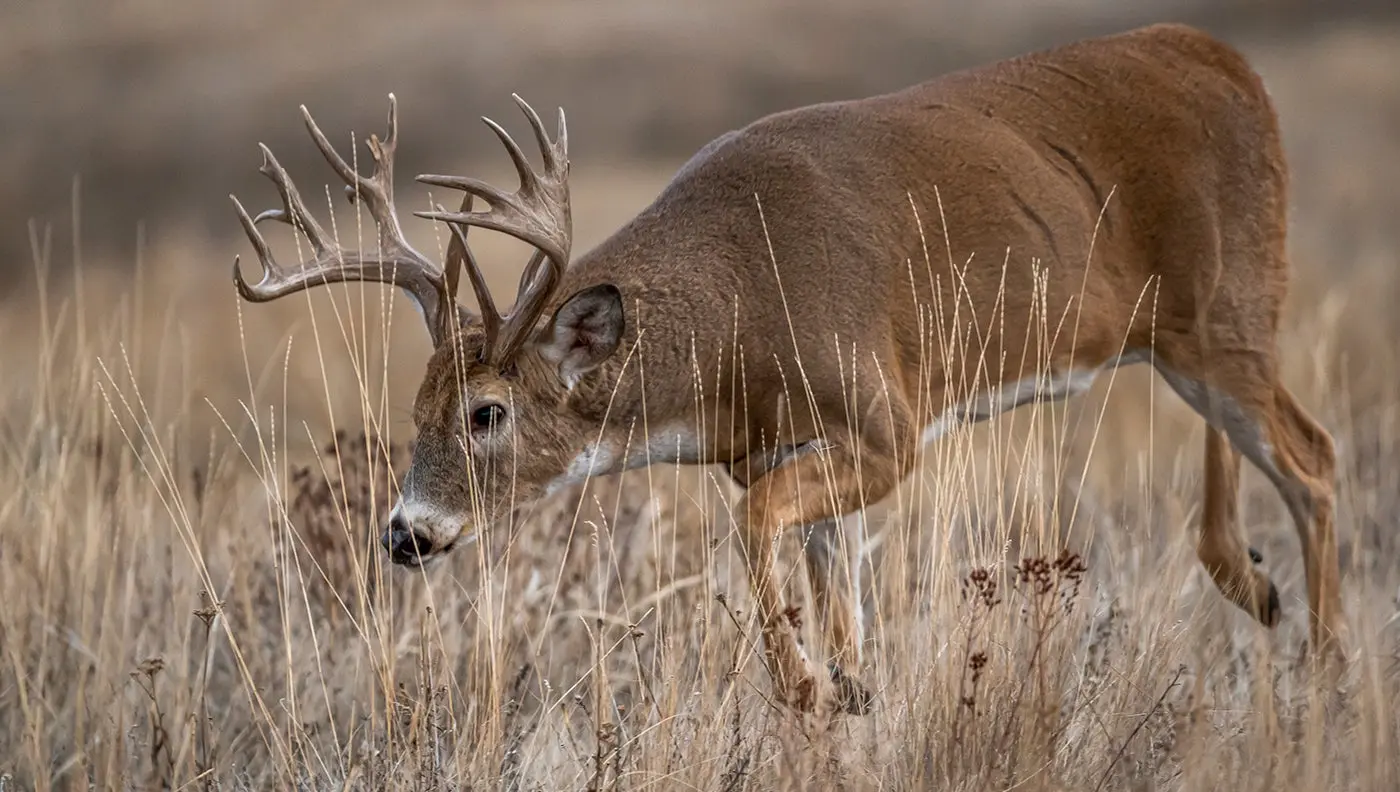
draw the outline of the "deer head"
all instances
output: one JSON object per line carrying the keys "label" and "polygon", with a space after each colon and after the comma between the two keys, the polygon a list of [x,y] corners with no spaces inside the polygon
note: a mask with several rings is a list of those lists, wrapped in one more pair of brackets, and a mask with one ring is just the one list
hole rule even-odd
{"label": "deer head", "polygon": [[[417,437],[411,465],[381,541],[394,563],[414,565],[442,554],[520,504],[538,498],[551,483],[570,476],[569,466],[601,431],[599,418],[576,408],[568,398],[575,386],[614,353],[623,334],[624,318],[620,290],[606,283],[584,288],[554,303],[572,249],[566,123],[560,109],[556,137],[552,143],[538,115],[524,100],[514,97],[530,124],[542,154],[543,172],[534,171],[522,150],[498,123],[483,119],[503,143],[519,175],[519,188],[510,193],[469,177],[422,175],[417,181],[466,193],[458,211],[414,212],[417,216],[446,223],[452,237],[441,267],[417,251],[404,238],[393,197],[393,160],[397,138],[397,103],[391,94],[387,133],[367,141],[375,165],[371,177],[362,176],[337,154],[303,105],[302,112],[310,136],[346,185],[348,199],[362,202],[377,225],[380,249],[369,252],[343,249],[311,215],[290,178],[265,145],[261,170],[275,185],[284,205],[251,218],[236,197],[232,200],[263,269],[259,283],[246,283],[236,258],[233,277],[241,297],[253,302],[269,301],[320,284],[363,280],[398,286],[410,296],[426,322],[434,347],[412,409]],[[499,313],[466,236],[472,225],[497,230],[523,240],[537,249],[525,267],[513,310]],[[305,235],[314,255],[294,269],[279,266],[257,225],[266,219],[289,223]],[[479,315],[456,303],[455,294],[464,266],[480,309]],[[472,211],[474,196],[489,203],[488,211]]]}

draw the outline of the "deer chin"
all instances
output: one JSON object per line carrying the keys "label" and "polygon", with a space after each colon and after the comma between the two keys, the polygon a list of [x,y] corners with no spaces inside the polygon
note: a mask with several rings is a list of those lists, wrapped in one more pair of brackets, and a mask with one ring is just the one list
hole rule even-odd
{"label": "deer chin", "polygon": [[446,556],[459,547],[472,545],[478,540],[479,532],[464,524],[458,531],[457,535],[434,550],[430,557],[423,560],[427,561],[434,561]]}

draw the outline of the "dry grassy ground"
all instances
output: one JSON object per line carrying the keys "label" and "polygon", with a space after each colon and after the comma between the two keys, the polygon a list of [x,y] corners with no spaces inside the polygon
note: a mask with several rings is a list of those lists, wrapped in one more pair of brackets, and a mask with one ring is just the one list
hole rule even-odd
{"label": "dry grassy ground", "polygon": [[[1069,406],[1019,412],[931,447],[918,477],[849,530],[865,540],[861,562],[869,643],[861,678],[879,693],[875,714],[863,719],[796,719],[770,705],[727,511],[735,492],[710,468],[657,468],[599,481],[529,509],[428,573],[389,568],[373,543],[409,439],[406,411],[427,346],[405,301],[352,287],[269,306],[239,305],[222,268],[235,247],[194,232],[161,234],[136,255],[86,255],[77,281],[41,277],[39,297],[10,301],[0,326],[0,788],[429,789],[1393,789],[1400,781],[1400,540],[1400,374],[1396,210],[1400,198],[1400,31],[1349,27],[1282,44],[1249,44],[1279,103],[1295,168],[1295,287],[1282,340],[1287,382],[1340,441],[1339,520],[1352,665],[1338,687],[1320,686],[1302,662],[1306,597],[1296,539],[1271,486],[1246,472],[1241,514],[1283,593],[1286,622],[1269,634],[1223,602],[1195,560],[1192,541],[1199,512],[1201,428],[1161,383],[1130,369]],[[575,169],[579,245],[592,244],[643,204],[667,176],[668,167],[592,167],[580,156]],[[806,603],[795,538],[784,550],[794,602]],[[66,269],[37,233],[36,268]],[[483,257],[518,261],[519,247],[482,243]],[[1083,558],[1083,574],[1047,564],[1067,549]],[[514,285],[505,263],[492,276],[498,290]],[[432,228],[415,226],[415,238],[432,248]],[[405,148],[425,123],[405,126]],[[251,206],[271,197],[239,191]]]}

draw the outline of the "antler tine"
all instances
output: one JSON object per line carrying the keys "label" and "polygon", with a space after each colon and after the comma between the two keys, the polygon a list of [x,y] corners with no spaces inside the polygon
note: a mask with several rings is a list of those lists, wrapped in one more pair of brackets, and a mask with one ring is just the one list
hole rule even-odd
{"label": "antler tine", "polygon": [[503,341],[496,353],[497,360],[509,361],[527,338],[529,332],[547,305],[562,278],[563,268],[542,251],[537,251],[532,257],[522,274],[521,285],[516,302],[509,316],[504,318]]}
{"label": "antler tine", "polygon": [[541,175],[530,168],[518,146],[504,129],[489,118],[482,119],[502,141],[516,166],[521,182],[516,192],[508,193],[479,179],[464,176],[420,175],[417,180],[426,184],[461,190],[485,199],[491,206],[490,211],[463,213],[418,212],[416,216],[447,222],[461,222],[508,233],[544,251],[556,260],[567,263],[571,242],[571,217],[568,186],[569,164],[565,148],[558,142],[551,144],[539,118],[524,100],[516,97],[540,143],[546,171]]}
{"label": "antler tine", "polygon": [[484,199],[491,205],[488,211],[418,212],[417,216],[445,222],[453,226],[478,226],[504,232],[531,244],[539,251],[526,267],[516,305],[508,316],[502,316],[500,335],[489,351],[490,358],[499,364],[509,360],[539,316],[556,288],[569,261],[572,237],[571,211],[568,181],[567,132],[562,107],[559,112],[558,137],[552,144],[537,113],[518,95],[512,96],[526,117],[541,151],[544,172],[534,172],[519,146],[500,125],[488,118],[482,119],[501,141],[518,173],[520,184],[515,192],[506,192],[479,179],[463,176],[419,175],[418,182],[459,190]]}
{"label": "antler tine", "polygon": [[[464,265],[480,308],[485,340],[482,353],[485,357],[496,344],[502,319],[497,309],[481,268],[466,239],[466,234],[469,227],[461,224],[448,223],[453,237],[449,247],[446,271],[448,295],[455,295],[460,272]],[[459,212],[470,212],[474,197],[468,194],[464,196]],[[443,208],[438,204],[436,209],[441,212]]]}
{"label": "antler tine", "polygon": [[252,221],[255,225],[267,220],[274,220],[285,223],[301,230],[306,236],[318,256],[332,246],[323,228],[307,208],[290,176],[280,164],[268,146],[260,143],[259,147],[263,155],[263,162],[258,171],[273,182],[282,200],[284,209],[269,209],[262,212]]}
{"label": "antler tine", "polygon": [[283,204],[283,209],[268,209],[251,218],[236,196],[230,195],[246,234],[254,246],[263,268],[263,276],[257,285],[249,285],[243,277],[236,258],[234,273],[235,283],[243,299],[255,302],[269,301],[290,292],[287,288],[291,281],[291,273],[279,265],[257,225],[270,219],[291,225],[303,232],[312,248],[317,260],[321,259],[331,247],[324,230],[309,211],[286,171],[266,145],[259,144],[264,160],[258,171],[274,183]]}
{"label": "antler tine", "polygon": [[[265,158],[260,171],[274,183],[282,200],[282,209],[269,209],[252,218],[235,196],[231,196],[241,223],[258,256],[264,273],[257,284],[249,284],[243,277],[237,257],[234,266],[234,279],[241,297],[252,302],[269,301],[316,285],[354,281],[375,282],[397,286],[410,294],[426,320],[435,342],[441,341],[441,309],[447,299],[442,272],[405,240],[393,205],[392,162],[397,136],[396,100],[391,93],[388,131],[383,141],[373,135],[368,142],[375,161],[374,174],[366,179],[337,154],[304,105],[301,109],[308,131],[324,157],[345,183],[350,198],[362,197],[379,229],[380,249],[376,254],[346,250],[333,240],[308,210],[295,185],[267,146],[261,146]],[[293,269],[279,265],[257,225],[266,220],[277,220],[302,230],[312,248],[313,256]]]}
{"label": "antler tine", "polygon": [[398,122],[396,97],[392,92],[389,96],[389,105],[386,134],[383,140],[373,133],[367,141],[374,163],[374,170],[370,177],[363,176],[341,157],[315,122],[304,104],[301,109],[306,127],[323,156],[346,184],[345,191],[350,201],[363,200],[375,221],[388,232],[389,242],[406,246],[394,205],[393,190],[393,160],[396,148]]}
{"label": "antler tine", "polygon": [[547,171],[557,171],[561,164],[567,164],[567,129],[565,115],[561,107],[558,111],[556,138],[554,144],[549,141],[542,122],[532,107],[517,94],[512,94],[513,99],[530,121],[531,128],[544,159],[544,164]]}

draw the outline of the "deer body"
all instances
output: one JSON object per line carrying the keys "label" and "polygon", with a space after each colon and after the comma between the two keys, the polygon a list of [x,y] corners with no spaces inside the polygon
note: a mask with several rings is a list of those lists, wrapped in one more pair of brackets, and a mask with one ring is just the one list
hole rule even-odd
{"label": "deer body", "polygon": [[[457,268],[467,263],[480,299],[490,303],[464,241],[467,226],[482,224],[540,243],[517,300],[518,338],[500,342],[492,316],[444,310],[415,410],[420,443],[386,542],[396,560],[411,563],[444,550],[515,503],[587,478],[653,463],[723,464],[747,491],[735,520],[762,618],[765,652],[776,683],[788,701],[810,708],[820,687],[785,618],[773,567],[773,540],[786,529],[805,530],[808,569],[833,660],[830,672],[846,710],[863,711],[869,696],[840,668],[860,663],[860,623],[837,541],[836,520],[882,498],[910,473],[919,446],[954,428],[1030,402],[1078,394],[1112,366],[1148,361],[1208,423],[1205,505],[1197,553],[1224,595],[1268,626],[1278,622],[1280,607],[1276,588],[1254,562],[1235,513],[1241,453],[1274,481],[1294,517],[1305,555],[1315,648],[1330,639],[1340,617],[1332,507],[1332,440],[1295,402],[1278,378],[1276,335],[1286,284],[1286,171],[1276,117],[1261,81],[1236,51],[1188,27],[1159,25],[954,73],[896,93],[781,112],[720,137],[693,157],[647,209],[593,250],[571,263],[540,229],[539,217],[507,224],[489,213],[426,213],[453,226],[455,238],[436,299],[451,299]],[[528,111],[553,175],[534,187],[523,163],[521,196],[548,194],[560,176],[539,121]],[[510,197],[471,179],[419,177],[488,199],[494,211]],[[568,230],[567,188],[552,228]]]}
{"label": "deer body", "polygon": [[[743,393],[708,393],[705,453],[663,461],[725,463],[781,436],[787,445],[814,439],[817,421],[838,426],[852,384],[839,368],[879,364],[870,391],[898,388],[910,413],[901,433],[938,427],[913,405],[944,405],[939,392],[980,375],[984,391],[1033,375],[1020,356],[1038,313],[1079,317],[1077,338],[1060,328],[1052,356],[1069,392],[1082,390],[1105,364],[1149,350],[1179,339],[1194,347],[1213,298],[1231,302],[1231,315],[1219,318],[1258,355],[1271,356],[1276,313],[1287,275],[1281,254],[1262,264],[1260,252],[1281,247],[1285,187],[1276,125],[1260,84],[1238,57],[1198,34],[1168,27],[1083,44],[954,75],[890,95],[782,112],[718,139],[689,162],[650,207],[564,273],[561,297],[602,282],[619,286],[629,315],[623,348],[640,341],[638,357],[610,359],[578,401],[604,405],[619,425],[642,416],[696,426],[694,394],[676,381],[737,382],[742,358]],[[960,303],[986,321],[1005,315],[1006,360],[939,360],[933,307]],[[821,418],[794,406],[782,421],[779,406],[800,395],[804,370]],[[619,376],[640,360],[651,377]],[[1256,316],[1239,309],[1244,301],[1260,306]],[[1259,325],[1240,331],[1242,317]]]}

